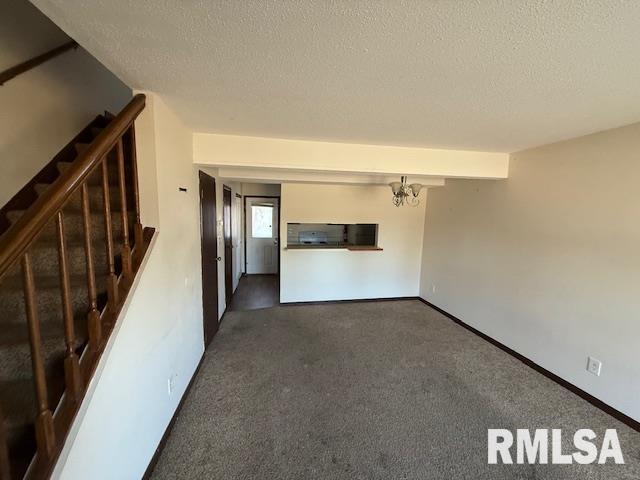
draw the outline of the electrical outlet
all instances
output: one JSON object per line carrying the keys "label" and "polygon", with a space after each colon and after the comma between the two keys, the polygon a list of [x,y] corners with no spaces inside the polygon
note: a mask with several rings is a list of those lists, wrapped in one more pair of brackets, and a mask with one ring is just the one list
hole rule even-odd
{"label": "electrical outlet", "polygon": [[434,284],[432,284],[431,289],[432,293],[435,293],[436,291],[436,285]]}
{"label": "electrical outlet", "polygon": [[592,357],[588,357],[587,368],[588,371],[593,374],[597,376],[600,376],[601,372],[602,362]]}
{"label": "electrical outlet", "polygon": [[174,389],[174,383],[175,375],[171,375],[167,380],[167,385],[168,393],[169,397],[172,393]]}

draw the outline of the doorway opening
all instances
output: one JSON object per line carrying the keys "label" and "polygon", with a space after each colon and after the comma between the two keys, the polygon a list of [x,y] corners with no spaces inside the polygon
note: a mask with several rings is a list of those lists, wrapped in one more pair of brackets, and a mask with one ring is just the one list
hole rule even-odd
{"label": "doorway opening", "polygon": [[231,302],[231,310],[247,310],[272,307],[279,304],[280,242],[280,196],[261,196],[245,195],[243,199],[244,203],[244,274]]}

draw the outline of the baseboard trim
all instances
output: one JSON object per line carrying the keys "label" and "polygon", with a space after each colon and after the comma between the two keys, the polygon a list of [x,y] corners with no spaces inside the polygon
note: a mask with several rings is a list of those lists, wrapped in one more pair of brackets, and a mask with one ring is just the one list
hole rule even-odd
{"label": "baseboard trim", "polygon": [[298,306],[319,305],[330,304],[353,303],[387,302],[393,301],[414,300],[423,300],[419,297],[415,296],[409,296],[405,297],[394,297],[374,298],[352,299],[335,300],[313,301],[291,302],[280,302],[279,305],[282,306]]}
{"label": "baseboard trim", "polygon": [[[580,397],[599,409],[620,421],[636,431],[640,432],[640,423],[632,418],[555,374],[546,369],[519,353],[473,327],[439,307],[418,296],[399,297],[339,300],[296,302],[280,302],[281,306],[315,305],[349,303],[382,302],[405,300],[417,300],[437,311],[459,325],[512,356],[534,370]],[[204,353],[182,397],[142,478],[144,480],[149,480],[170,434],[176,419],[179,414],[204,360]],[[221,325],[226,309],[220,320]]]}
{"label": "baseboard trim", "polygon": [[[216,333],[216,335],[219,333],[220,329],[225,318],[225,316],[228,310],[228,309],[225,305],[225,310],[224,310],[222,315],[219,320],[218,325],[218,329]],[[215,335],[214,336],[215,338]]]}
{"label": "baseboard trim", "polygon": [[625,424],[634,430],[640,432],[640,422],[639,422],[571,383],[532,361],[528,358],[464,322],[458,318],[421,297],[417,297],[418,300],[447,317],[454,322],[473,333],[517,359],[529,367],[570,391],[611,416]]}
{"label": "baseboard trim", "polygon": [[204,351],[190,380],[172,417],[164,432],[162,437],[146,470],[141,480],[149,480],[163,450],[173,427],[177,417],[180,412],[194,382],[204,361],[205,354]]}

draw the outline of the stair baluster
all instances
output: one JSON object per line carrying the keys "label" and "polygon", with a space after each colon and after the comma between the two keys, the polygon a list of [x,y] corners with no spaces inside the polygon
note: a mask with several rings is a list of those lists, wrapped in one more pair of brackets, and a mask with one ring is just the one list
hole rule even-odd
{"label": "stair baluster", "polygon": [[97,295],[96,288],[95,271],[93,259],[91,232],[90,205],[87,183],[86,182],[81,185],[81,197],[83,226],[85,250],[89,308],[88,318],[89,344],[94,351],[98,351],[100,346],[102,331],[100,320],[100,316],[97,306]]}
{"label": "stair baluster", "polygon": [[141,223],[140,212],[139,190],[137,162],[135,129],[133,123],[129,130],[131,143],[129,152],[130,150],[133,178],[133,182],[135,209],[134,240],[135,244],[135,260],[138,264],[142,260],[141,255],[143,240],[143,228]]}
{"label": "stair baluster", "polygon": [[79,365],[79,360],[75,350],[76,340],[71,298],[68,262],[67,246],[66,244],[63,212],[59,211],[56,217],[56,228],[58,248],[59,269],[63,318],[66,350],[64,362],[65,383],[68,394],[73,402],[78,402],[82,394],[82,383]]}
{"label": "stair baluster", "polygon": [[105,236],[106,242],[106,249],[108,268],[107,288],[109,307],[114,310],[119,302],[117,277],[115,273],[112,225],[108,169],[108,155],[106,155],[102,162],[102,183],[104,207]]}
{"label": "stair baluster", "polygon": [[6,429],[4,417],[0,409],[0,480],[11,480],[10,466],[9,453],[8,449]]}
{"label": "stair baluster", "polygon": [[[153,229],[142,231],[140,223],[135,144],[134,121],[145,106],[145,95],[136,95],[128,105],[106,125],[94,122],[61,151],[40,175],[23,188],[24,192],[37,191],[37,200],[21,196],[11,204],[12,208],[0,213],[0,259],[0,280],[10,279],[0,287],[0,302],[12,323],[16,314],[26,317],[29,338],[15,337],[29,349],[34,390],[24,395],[24,405],[18,405],[23,398],[4,388],[5,383],[13,384],[13,379],[3,383],[0,396],[4,412],[0,412],[0,480],[42,480],[49,478],[85,391],[86,383],[93,373],[106,339],[112,331],[150,241]],[[84,291],[86,285],[88,300],[88,342],[81,355],[79,346],[85,344],[85,328],[75,323]],[[114,237],[118,227],[116,215],[122,216],[123,246]],[[50,306],[53,299],[61,298],[61,310],[44,312],[44,305]],[[91,209],[98,209],[104,218],[105,236],[94,234],[103,225]],[[21,265],[22,284],[16,292],[13,273]],[[29,419],[33,418],[29,398],[34,398],[36,407],[35,421],[28,420],[24,415],[29,408]],[[106,248],[107,260],[97,265],[99,249]],[[76,238],[84,245],[76,255],[72,239]],[[107,298],[107,309],[98,310],[103,292]],[[119,197],[121,210],[111,208],[114,195]],[[122,277],[118,276],[117,259],[120,252],[122,257]],[[51,254],[58,258],[58,270],[51,269]],[[117,163],[117,182],[111,169],[110,158]],[[98,198],[94,197],[94,180],[98,180]],[[135,214],[134,228],[127,221]],[[64,372],[57,361],[64,357]],[[32,436],[31,425],[35,426],[35,445]],[[34,182],[40,185],[49,184],[47,188],[36,188]],[[87,276],[77,282],[76,273]],[[25,209],[19,217],[10,214]],[[60,338],[64,338],[64,349],[60,348]],[[80,194],[80,213],[76,202]],[[22,381],[23,371],[16,372]],[[55,250],[51,248],[51,232]],[[61,321],[64,329],[58,333]],[[8,367],[13,370],[15,361]],[[102,180],[96,178],[102,172]]]}
{"label": "stair baluster", "polygon": [[118,170],[120,194],[120,198],[122,221],[123,244],[122,251],[122,261],[123,273],[126,281],[129,282],[132,276],[132,266],[131,249],[129,239],[129,230],[127,204],[123,146],[122,137],[119,137],[117,144],[117,150]]}
{"label": "stair baluster", "polygon": [[29,252],[23,254],[22,259],[23,284],[31,354],[33,374],[38,410],[35,426],[38,453],[48,459],[53,455],[55,444],[55,434],[52,413],[49,407],[41,338],[35,295],[35,286]]}

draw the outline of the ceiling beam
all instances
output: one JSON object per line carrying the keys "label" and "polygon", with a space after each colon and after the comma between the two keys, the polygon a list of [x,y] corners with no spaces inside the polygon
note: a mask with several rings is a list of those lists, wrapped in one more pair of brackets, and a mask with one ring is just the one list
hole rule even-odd
{"label": "ceiling beam", "polygon": [[508,177],[509,154],[502,153],[389,146],[339,143],[228,135],[196,133],[193,137],[194,164],[221,167],[238,167],[276,170],[290,172],[392,175],[404,175],[439,178],[503,179]]}
{"label": "ceiling beam", "polygon": [[[253,183],[309,183],[365,185],[386,185],[392,181],[398,181],[399,177],[395,176],[376,174],[348,173],[334,172],[310,172],[279,169],[240,167],[218,167],[216,173],[219,177],[240,182]],[[412,176],[408,179],[413,183],[420,183],[426,187],[435,187],[444,186],[446,180],[439,178],[416,176]]]}

